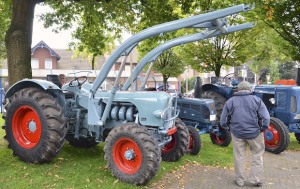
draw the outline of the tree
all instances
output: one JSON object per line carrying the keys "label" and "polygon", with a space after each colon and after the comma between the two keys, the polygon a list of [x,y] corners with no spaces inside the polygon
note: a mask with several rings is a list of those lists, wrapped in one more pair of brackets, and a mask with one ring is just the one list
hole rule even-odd
{"label": "tree", "polygon": [[[225,65],[228,66],[237,66],[242,64],[245,60],[243,56],[239,56],[240,54],[238,48],[245,42],[242,38],[241,34],[232,34],[228,35],[220,36],[214,38],[198,42],[188,44],[184,46],[184,52],[185,62],[190,65],[194,69],[200,72],[207,72],[214,71],[216,76],[219,77],[221,68]],[[233,41],[233,35],[237,39]],[[235,36],[240,35],[240,38]]]}
{"label": "tree", "polygon": [[9,84],[11,85],[21,79],[26,78],[31,78],[32,74],[30,62],[31,62],[31,49],[32,35],[32,31],[34,12],[35,5],[42,1],[38,0],[30,0],[26,1],[18,0],[12,0],[12,14],[11,23],[6,33],[5,40],[7,56],[8,66],[8,74]]}
{"label": "tree", "polygon": [[[260,2],[253,12],[251,11],[245,14],[240,14],[243,16],[231,16],[228,21],[230,24],[234,19],[234,22],[257,21],[257,25],[253,29],[246,31],[241,31],[225,36],[221,36],[187,45],[185,47],[185,52],[184,57],[187,59],[184,61],[191,65],[192,67],[200,72],[207,72],[214,71],[216,76],[219,77],[221,67],[226,66],[238,66],[245,63],[248,64],[251,69],[255,74],[259,74],[261,69],[269,67],[270,64],[279,61],[288,60],[290,57],[292,47],[286,42],[275,32],[271,29],[262,21],[262,17],[266,17],[260,13],[263,12],[265,4]],[[226,7],[241,3],[241,1],[214,1],[208,0],[200,4],[201,11]],[[249,4],[254,1],[248,1]],[[193,48],[193,52],[189,50]]]}
{"label": "tree", "polygon": [[[70,9],[77,10],[76,12],[69,12],[70,6],[67,7],[62,5],[58,0],[53,2],[49,2],[49,4],[52,8],[56,10],[55,12],[46,14],[41,16],[41,19],[45,21],[45,26],[48,27],[56,24],[58,20],[60,21],[57,26],[56,31],[67,28],[71,27],[72,22],[76,22],[77,28],[72,34],[73,40],[69,45],[72,50],[75,50],[75,56],[81,56],[86,57],[90,60],[92,65],[92,69],[94,70],[96,57],[102,55],[106,52],[110,52],[111,49],[114,45],[115,40],[119,38],[122,31],[115,23],[118,18],[117,12],[125,12],[120,10],[119,6],[116,6],[121,2],[109,1],[97,2],[83,1],[79,4],[73,4]],[[67,12],[69,13],[60,14],[63,12]],[[119,16],[123,16],[120,13]],[[131,14],[130,12],[126,14]],[[119,11],[115,10],[118,9]]]}
{"label": "tree", "polygon": [[[164,0],[163,3],[159,0],[155,0],[151,1],[142,1],[142,7],[140,7],[138,16],[140,17],[135,22],[128,25],[128,29],[132,32],[136,32],[154,25],[178,19],[180,18],[180,8],[176,2],[171,0]],[[161,73],[163,77],[164,89],[165,91],[167,88],[167,80],[171,77],[176,77],[185,71],[185,66],[181,60],[181,56],[176,52],[175,48],[171,48],[173,49],[167,50],[160,55],[154,64],[153,68],[156,72]],[[138,47],[139,57],[140,59],[153,49],[159,45],[177,36],[177,31],[165,33],[164,35],[155,37],[142,41]]]}
{"label": "tree", "polygon": [[[97,24],[104,18],[93,14],[89,14],[89,12],[84,12],[80,17],[78,21],[78,27],[73,34],[73,38],[77,40],[70,43],[70,48],[75,50],[75,55],[78,56],[87,57],[90,61],[92,66],[92,70],[96,69],[95,68],[95,61],[97,57],[102,55],[106,52],[110,52],[111,48],[114,47],[114,43],[115,39],[111,33],[113,31],[107,30],[107,26],[103,26],[103,24]],[[90,9],[97,9],[100,8],[92,4],[86,7]]]}
{"label": "tree", "polygon": [[182,61],[179,56],[175,54],[172,50],[168,50],[161,54],[160,56],[154,64],[153,69],[157,72],[161,73],[163,77],[164,90],[166,91],[167,89],[167,80],[171,77],[176,77],[184,72],[185,68],[185,66],[183,66]]}
{"label": "tree", "polygon": [[[293,56],[295,60],[300,60],[300,28],[299,24],[300,20],[300,1],[292,1],[282,0],[270,1],[271,0],[264,2],[265,4],[265,8],[262,12],[262,17],[263,21],[276,31],[281,37],[290,43],[291,47],[294,51],[293,52]],[[263,2],[259,2],[257,3],[261,3]]]}
{"label": "tree", "polygon": [[251,69],[256,75],[260,75],[260,70],[271,67],[270,65],[276,64],[276,62],[284,62],[292,60],[290,56],[291,53],[290,48],[291,50],[290,44],[280,37],[273,29],[269,27],[262,21],[258,21],[256,27],[252,29],[252,30],[245,34],[247,39],[251,39],[246,45],[241,53],[248,56],[248,61],[247,63]]}
{"label": "tree", "polygon": [[[82,25],[80,25],[74,34],[74,38],[79,39],[80,43],[73,43],[73,46],[80,51],[88,51],[94,57],[101,54],[105,48],[107,43],[110,43],[111,37],[118,38],[124,27],[120,26],[126,26],[132,31],[138,31],[143,28],[135,29],[141,15],[145,15],[145,11],[150,17],[155,16],[158,11],[165,12],[164,4],[159,1],[146,1],[132,0],[122,1],[100,0],[44,0],[30,0],[26,1],[20,0],[4,0],[12,3],[11,10],[12,14],[10,26],[6,33],[6,37],[5,41],[6,45],[8,65],[9,75],[9,83],[10,85],[24,78],[32,78],[30,61],[31,63],[31,48],[32,28],[35,4],[44,3],[51,6],[55,11],[51,13],[41,16],[41,19],[45,21],[45,26],[50,28],[54,23],[57,27],[54,31],[58,32],[63,29],[70,28],[74,22],[80,20]],[[158,10],[152,9],[151,5],[155,4],[162,7]],[[148,17],[143,16],[143,23],[147,23]],[[161,21],[157,16],[155,22],[160,24],[164,17]],[[168,8],[172,5],[168,3]]]}
{"label": "tree", "polygon": [[[41,18],[45,20],[45,26],[50,26],[53,24],[58,24],[57,31],[71,27],[74,21],[82,15],[88,21],[88,17],[97,15],[100,22],[96,23],[103,28],[110,28],[109,23],[113,24],[115,19],[125,17],[129,20],[130,16],[125,16],[127,12],[125,11],[131,3],[137,2],[134,0],[125,2],[118,1],[102,0],[63,0],[65,1],[57,0],[48,1],[42,0],[29,0],[25,1],[21,0],[11,0],[12,4],[11,9],[12,14],[11,19],[11,23],[6,33],[5,41],[7,54],[8,66],[8,74],[9,84],[11,85],[24,78],[32,78],[31,63],[31,53],[32,29],[34,14],[34,9],[36,4],[44,2],[54,8],[55,12],[52,14],[48,14]],[[91,46],[90,44],[91,40],[88,42],[84,43],[86,48]],[[121,30],[116,27],[113,29],[116,33]],[[101,40],[99,47],[107,40]],[[89,26],[89,31],[95,28]],[[90,7],[94,5],[94,9]],[[119,10],[123,8],[123,12]]]}
{"label": "tree", "polygon": [[188,82],[188,89],[190,90],[194,88],[196,79],[197,78],[193,77],[191,78],[187,78],[187,80],[182,80],[181,83],[181,93],[185,93],[186,91],[186,85]]}
{"label": "tree", "polygon": [[280,78],[283,79],[287,79],[285,80],[292,79],[296,79],[296,63],[292,61],[288,62],[279,64],[279,70]]}
{"label": "tree", "polygon": [[[245,35],[245,31],[241,31],[232,34],[215,37],[207,40],[203,40],[198,42],[191,43],[184,46],[184,51],[183,56],[185,57],[184,61],[188,64],[194,69],[200,72],[209,72],[214,71],[216,76],[219,77],[222,66],[238,66],[245,62],[247,58],[241,51],[242,51],[248,39],[244,37]],[[199,11],[199,6],[201,12],[206,12],[213,9],[218,9],[223,8],[241,3],[239,0],[234,2],[230,1],[215,1],[207,0],[202,2],[196,6],[194,10],[189,10],[193,12]],[[233,22],[244,22],[245,17],[237,16],[231,16],[228,20],[229,24]]]}

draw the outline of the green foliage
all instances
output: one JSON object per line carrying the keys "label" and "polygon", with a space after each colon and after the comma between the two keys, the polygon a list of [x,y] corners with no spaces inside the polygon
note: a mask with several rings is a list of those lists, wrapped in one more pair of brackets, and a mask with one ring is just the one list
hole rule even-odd
{"label": "green foliage", "polygon": [[238,1],[240,0],[232,1],[218,1],[206,0],[192,5],[189,13],[198,12],[204,12],[227,7],[243,3],[251,3],[256,2],[255,10],[246,13],[241,16],[233,16],[228,19],[229,25],[233,20],[234,22],[257,21],[256,26],[252,29],[245,31],[241,31],[225,36],[221,36],[210,39],[184,45],[184,61],[188,64],[192,66],[192,68],[200,72],[207,72],[214,71],[216,76],[219,76],[221,67],[226,66],[238,66],[247,62],[248,65],[254,73],[259,74],[261,69],[269,68],[272,63],[277,61],[286,61],[290,60],[291,55],[293,52],[293,47],[272,29],[262,21],[266,16],[266,8],[265,4],[270,1]]}
{"label": "green foliage", "polygon": [[9,0],[1,0],[0,5],[0,60],[6,58],[5,40],[5,35],[9,25],[11,16],[11,12],[9,10],[11,5],[11,1]]}
{"label": "green foliage", "polygon": [[[135,26],[131,26],[130,30],[133,32],[136,32],[155,25],[170,21],[175,20],[180,18],[180,6],[176,5],[175,1],[167,0],[155,0],[151,1],[142,1],[142,7],[140,17],[135,23]],[[174,48],[171,50],[166,51],[160,55],[156,61],[153,66],[153,70],[157,72],[162,74],[164,82],[164,88],[166,88],[166,84],[169,77],[176,77],[184,72],[185,66],[181,59],[182,56],[175,52]],[[171,39],[176,37],[176,32],[172,32],[159,36],[155,37],[142,41],[138,47],[139,56],[140,58],[144,56],[153,49],[159,45]]]}
{"label": "green foliage", "polygon": [[294,79],[295,81],[296,77],[296,63],[291,61],[292,62],[288,62],[279,64],[279,67],[280,79]]}
{"label": "green foliage", "polygon": [[[191,78],[188,78],[188,89],[191,90],[194,88],[195,82],[195,77]],[[185,93],[186,91],[186,80],[182,80],[184,81],[181,81],[181,93]]]}
{"label": "green foliage", "polygon": [[282,62],[290,60],[290,45],[277,34],[274,30],[269,27],[263,22],[259,21],[255,27],[244,36],[251,40],[251,43],[247,43],[242,53],[248,56],[249,63],[248,64],[251,69],[255,74],[259,74],[260,70],[266,68],[270,68],[270,65],[274,62]]}
{"label": "green foliage", "polygon": [[[240,31],[232,34],[215,37],[207,40],[203,40],[198,42],[191,43],[184,45],[184,50],[183,54],[184,60],[187,64],[191,65],[192,68],[200,72],[209,72],[214,71],[216,76],[219,77],[220,75],[220,70],[222,66],[238,66],[245,62],[248,58],[243,52],[246,45],[249,39],[244,37],[246,32],[250,31]],[[192,10],[191,10],[190,14],[199,13],[199,6],[201,13],[217,9],[219,9],[235,5],[242,3],[247,3],[244,1],[214,1],[208,0],[202,2]],[[228,20],[228,24],[235,23],[245,22],[245,17],[241,16],[231,16]]]}
{"label": "green foliage", "polygon": [[289,42],[293,51],[293,58],[296,60],[300,60],[300,34],[299,30],[300,14],[300,1],[299,1],[274,0],[276,1],[266,1],[264,6],[265,8],[263,12],[264,14],[263,20],[272,28],[284,39]]}
{"label": "green foliage", "polygon": [[270,81],[271,83],[275,83],[275,81],[280,79],[279,67],[279,63],[276,61],[275,61],[271,63],[270,66]]}
{"label": "green foliage", "polygon": [[[122,30],[118,28],[115,21],[117,18],[116,12],[119,7],[114,5],[119,2],[113,1],[89,1],[84,0],[76,2],[65,1],[65,3],[61,3],[61,1],[50,1],[48,2],[55,11],[41,16],[41,17],[45,22],[45,27],[56,25],[55,31],[72,27],[72,24],[75,22],[77,26],[76,30],[72,33],[73,41],[69,45],[71,49],[75,50],[77,56],[89,57],[92,63],[92,67],[94,67],[94,61],[97,56],[102,56],[105,52],[109,52],[114,45],[114,41],[119,38]],[[120,10],[118,16],[125,16],[120,13],[125,12]]]}

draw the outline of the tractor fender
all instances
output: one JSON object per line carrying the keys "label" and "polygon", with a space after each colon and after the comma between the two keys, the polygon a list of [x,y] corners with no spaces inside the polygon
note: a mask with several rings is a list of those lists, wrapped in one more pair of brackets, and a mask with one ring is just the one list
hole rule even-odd
{"label": "tractor fender", "polygon": [[24,79],[20,81],[19,81],[13,85],[9,88],[5,95],[5,98],[10,98],[13,94],[22,89],[25,88],[33,87],[41,89],[46,91],[50,89],[56,89],[60,90],[60,88],[58,86],[51,82],[45,80],[33,79]]}
{"label": "tractor fender", "polygon": [[53,97],[57,98],[59,104],[63,107],[65,107],[65,98],[63,93],[61,89],[55,84],[51,82],[45,80],[35,79],[24,79],[20,81],[19,81],[10,87],[7,91],[5,95],[5,99],[10,98],[13,94],[22,89],[31,87],[38,88],[45,91],[49,92]]}
{"label": "tractor fender", "polygon": [[205,93],[206,91],[210,91],[215,92],[223,96],[224,98],[229,99],[231,96],[227,94],[225,90],[221,86],[217,86],[213,84],[204,84],[202,87],[202,92]]}
{"label": "tractor fender", "polygon": [[202,86],[202,90],[203,92],[210,91],[218,91],[219,90],[218,87],[214,86],[216,85],[210,84],[205,84],[203,85]]}

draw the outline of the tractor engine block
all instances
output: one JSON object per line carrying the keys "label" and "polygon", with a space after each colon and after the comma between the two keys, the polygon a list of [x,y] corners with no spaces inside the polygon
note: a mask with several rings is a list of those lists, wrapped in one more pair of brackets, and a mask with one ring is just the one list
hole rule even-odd
{"label": "tractor engine block", "polygon": [[129,122],[133,122],[136,112],[136,108],[134,106],[124,105],[116,105],[112,107],[109,118],[113,120],[125,120]]}

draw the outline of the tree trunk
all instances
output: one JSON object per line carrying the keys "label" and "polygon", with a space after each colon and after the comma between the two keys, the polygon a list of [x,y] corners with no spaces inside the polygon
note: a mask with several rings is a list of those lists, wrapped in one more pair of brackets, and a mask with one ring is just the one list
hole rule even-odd
{"label": "tree trunk", "polygon": [[32,31],[34,15],[34,9],[36,4],[42,1],[36,0],[13,0],[12,13],[12,17],[11,24],[8,30],[7,30],[5,39],[7,55],[8,71],[8,78],[10,87],[16,82],[22,79],[27,78],[32,78],[31,61],[31,51],[32,35]]}
{"label": "tree trunk", "polygon": [[220,72],[222,65],[220,64],[216,64],[215,75],[218,79],[220,76]]}
{"label": "tree trunk", "polygon": [[169,77],[165,75],[163,75],[163,91],[167,91],[167,81]]}
{"label": "tree trunk", "polygon": [[95,68],[95,56],[93,54],[92,61],[92,70],[96,69]]}

